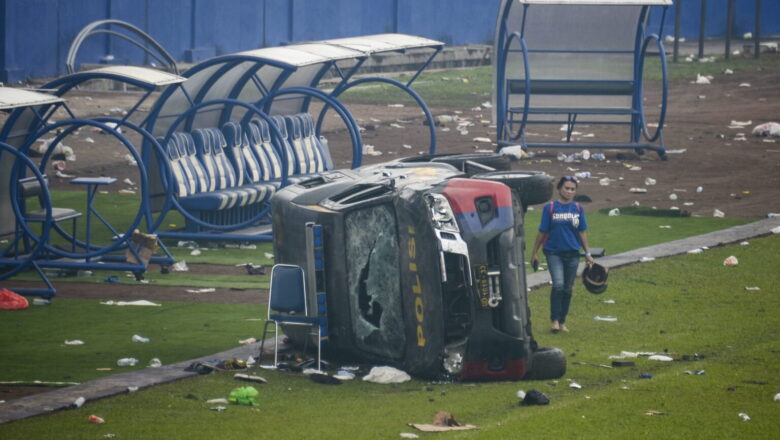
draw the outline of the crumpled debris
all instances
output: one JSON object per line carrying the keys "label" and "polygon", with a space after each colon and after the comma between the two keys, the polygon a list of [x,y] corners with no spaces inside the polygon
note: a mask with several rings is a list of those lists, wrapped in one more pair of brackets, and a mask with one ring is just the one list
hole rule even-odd
{"label": "crumpled debris", "polygon": [[543,393],[535,389],[531,389],[526,393],[519,404],[523,406],[538,405],[545,405],[549,404],[549,398]]}
{"label": "crumpled debris", "polygon": [[604,316],[598,315],[593,318],[595,321],[610,322],[615,322],[618,320],[616,317],[608,316],[609,315]]}
{"label": "crumpled debris", "polygon": [[745,413],[741,413],[743,412],[739,413],[738,412],[738,416],[742,421],[746,422],[751,420],[751,418]]}
{"label": "crumpled debris", "polygon": [[643,262],[650,262],[655,260],[655,258],[653,257],[643,257],[638,261]]}
{"label": "crumpled debris", "polygon": [[609,211],[608,216],[620,216],[620,212],[619,208],[614,208]]}
{"label": "crumpled debris", "polygon": [[499,154],[509,156],[512,158],[519,160],[528,157],[528,153],[519,145],[515,145],[513,146],[509,146],[502,148],[499,152]]}
{"label": "crumpled debris", "polygon": [[173,264],[171,267],[172,270],[178,272],[185,272],[189,270],[185,260],[181,260]]}
{"label": "crumpled debris", "polygon": [[240,387],[233,390],[229,393],[228,401],[235,404],[251,406],[255,407],[260,405],[255,401],[255,399],[259,393],[254,387],[250,386]]}
{"label": "crumpled debris", "polygon": [[725,216],[725,214],[724,212],[719,210],[720,209],[714,209],[713,213],[713,217],[716,217],[721,218]]}
{"label": "crumpled debris", "polygon": [[757,136],[763,136],[780,137],[780,123],[774,122],[767,122],[755,126],[752,130],[752,135]]}
{"label": "crumpled debris", "polygon": [[117,306],[160,306],[162,305],[146,300],[124,301],[118,301],[108,300],[110,301],[101,302],[102,305]]}
{"label": "crumpled debris", "polygon": [[477,429],[477,427],[473,425],[464,425],[456,421],[454,417],[451,413],[444,411],[439,411],[434,415],[432,424],[409,424],[409,426],[424,432],[439,432],[461,430],[468,430]]}
{"label": "crumpled debris", "polygon": [[661,355],[655,354],[657,355],[652,355],[647,358],[650,360],[652,360],[665,362],[669,362],[673,361],[673,358],[665,355]]}
{"label": "crumpled debris", "polygon": [[77,340],[68,340],[64,341],[64,344],[67,345],[83,345],[84,343],[84,341],[76,339]]}
{"label": "crumpled debris", "polygon": [[693,84],[706,85],[711,84],[711,80],[707,76],[703,76],[699,74],[697,74],[696,80],[692,82]]}
{"label": "crumpled debris", "polygon": [[188,293],[196,293],[194,294],[201,293],[212,293],[216,291],[216,289],[214,288],[200,288],[198,289],[186,289],[187,294]]}
{"label": "crumpled debris", "polygon": [[734,255],[730,256],[724,260],[723,265],[729,267],[733,267],[738,265],[738,260]]}
{"label": "crumpled debris", "polygon": [[374,367],[370,370],[369,374],[363,377],[363,381],[383,384],[402,383],[411,380],[411,377],[404,371],[388,366],[377,366],[379,367]]}

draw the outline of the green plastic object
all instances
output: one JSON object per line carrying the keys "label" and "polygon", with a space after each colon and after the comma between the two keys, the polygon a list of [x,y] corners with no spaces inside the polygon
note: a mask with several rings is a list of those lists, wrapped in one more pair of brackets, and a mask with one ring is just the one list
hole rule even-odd
{"label": "green plastic object", "polygon": [[229,395],[228,401],[235,404],[251,406],[255,407],[260,405],[255,401],[255,397],[259,394],[258,390],[251,386],[237,388],[231,391]]}

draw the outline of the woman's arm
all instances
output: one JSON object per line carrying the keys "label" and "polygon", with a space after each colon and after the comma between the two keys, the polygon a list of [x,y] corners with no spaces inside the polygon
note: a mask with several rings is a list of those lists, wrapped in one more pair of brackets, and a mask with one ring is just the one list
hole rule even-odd
{"label": "woman's arm", "polygon": [[580,240],[584,251],[585,251],[585,257],[586,261],[589,265],[594,263],[593,258],[590,252],[587,235],[587,231],[582,229],[579,233]]}
{"label": "woman's arm", "polygon": [[547,239],[549,233],[545,232],[539,231],[536,238],[533,248],[531,256],[531,263],[538,259],[537,254],[539,249]]}

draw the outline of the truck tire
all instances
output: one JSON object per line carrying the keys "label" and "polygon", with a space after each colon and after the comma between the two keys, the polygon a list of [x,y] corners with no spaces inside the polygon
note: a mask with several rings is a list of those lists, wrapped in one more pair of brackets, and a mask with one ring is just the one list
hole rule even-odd
{"label": "truck tire", "polygon": [[524,376],[523,380],[546,380],[561,378],[566,372],[566,360],[564,352],[561,349],[553,347],[539,347],[532,355],[531,370]]}
{"label": "truck tire", "polygon": [[509,157],[493,153],[472,153],[468,154],[456,154],[450,155],[432,156],[430,162],[439,162],[449,164],[464,172],[468,172],[465,164],[468,160],[483,165],[488,166],[498,171],[505,171],[510,169],[511,165]]}
{"label": "truck tire", "polygon": [[524,208],[549,201],[553,193],[553,178],[549,175],[543,172],[533,171],[495,171],[497,172],[481,173],[473,175],[472,178],[501,182],[513,189],[520,195],[520,199]]}

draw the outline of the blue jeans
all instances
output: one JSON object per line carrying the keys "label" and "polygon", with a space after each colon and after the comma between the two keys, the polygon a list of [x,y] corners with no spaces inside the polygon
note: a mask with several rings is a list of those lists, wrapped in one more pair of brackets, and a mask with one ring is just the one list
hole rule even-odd
{"label": "blue jeans", "polygon": [[558,321],[561,325],[565,322],[572,296],[572,289],[576,274],[580,256],[579,251],[569,251],[571,252],[545,253],[552,282],[552,290],[550,296],[550,317],[551,321]]}

